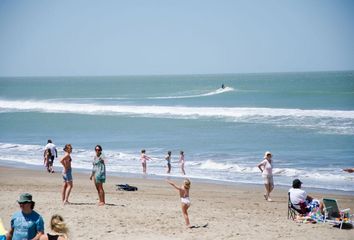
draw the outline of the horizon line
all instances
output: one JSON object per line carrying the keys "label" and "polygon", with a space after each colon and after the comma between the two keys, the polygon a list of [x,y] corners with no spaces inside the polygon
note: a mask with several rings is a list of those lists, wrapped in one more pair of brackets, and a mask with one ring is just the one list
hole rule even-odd
{"label": "horizon line", "polygon": [[281,71],[275,72],[277,71],[261,72],[241,72],[235,73],[237,72],[231,73],[183,73],[161,74],[157,73],[153,74],[132,74],[110,75],[6,75],[0,76],[0,78],[26,78],[37,77],[41,78],[48,77],[134,77],[155,76],[191,76],[196,75],[194,76],[201,75],[209,76],[212,75],[236,75],[241,74],[239,75],[248,74],[282,74],[286,73],[290,74],[297,73],[321,73],[329,72],[327,73],[342,72],[354,72],[354,68],[350,70],[321,70],[299,71]]}

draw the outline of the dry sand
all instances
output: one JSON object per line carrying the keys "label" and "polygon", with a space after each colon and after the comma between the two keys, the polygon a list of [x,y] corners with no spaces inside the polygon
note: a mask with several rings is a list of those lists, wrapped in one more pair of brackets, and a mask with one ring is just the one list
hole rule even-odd
{"label": "dry sand", "polygon": [[[20,208],[17,203],[18,196],[25,191],[31,193],[36,204],[35,210],[43,216],[45,221],[46,232],[49,231],[49,221],[52,214],[61,214],[69,226],[71,239],[76,240],[98,239],[103,240],[130,239],[235,239],[330,239],[354,239],[354,230],[342,230],[335,228],[328,224],[310,224],[298,223],[287,219],[287,190],[276,188],[272,196],[273,202],[266,202],[263,197],[263,187],[244,185],[239,186],[201,183],[192,180],[192,184],[190,192],[192,204],[189,210],[189,214],[192,225],[200,225],[209,224],[204,228],[186,229],[180,207],[180,202],[177,191],[163,180],[119,177],[108,176],[105,186],[107,206],[100,207],[96,205],[98,198],[94,185],[89,179],[89,174],[77,173],[73,168],[74,186],[70,198],[73,204],[63,206],[61,200],[62,177],[60,173],[49,174],[43,171],[0,167],[0,214],[6,229],[9,229],[11,215]],[[354,211],[354,196],[326,194],[326,197],[333,197],[337,199],[341,208],[350,208]],[[135,192],[116,191],[115,184],[129,183],[140,188]],[[311,195],[320,198],[325,197],[307,191]],[[179,185],[182,179],[172,179]]]}

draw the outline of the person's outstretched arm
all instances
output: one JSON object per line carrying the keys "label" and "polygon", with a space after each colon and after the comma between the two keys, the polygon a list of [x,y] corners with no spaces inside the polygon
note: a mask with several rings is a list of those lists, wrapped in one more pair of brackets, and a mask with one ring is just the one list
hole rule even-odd
{"label": "person's outstretched arm", "polygon": [[177,185],[172,182],[168,180],[166,180],[169,184],[178,190],[181,190],[181,188],[177,186]]}

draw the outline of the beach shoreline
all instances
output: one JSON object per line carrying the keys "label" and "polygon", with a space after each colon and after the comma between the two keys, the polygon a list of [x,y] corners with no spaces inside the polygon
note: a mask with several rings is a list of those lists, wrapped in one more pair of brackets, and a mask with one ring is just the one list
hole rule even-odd
{"label": "beach shoreline", "polygon": [[[62,178],[60,172],[52,174],[36,169],[12,168],[0,166],[1,191],[0,202],[0,216],[6,229],[9,230],[11,214],[20,209],[16,201],[21,193],[26,192],[31,193],[36,204],[35,210],[44,216],[46,231],[49,231],[48,222],[52,214],[62,214],[69,227],[71,239],[105,239],[109,240],[118,239],[149,239],[153,238],[170,239],[259,239],[261,233],[263,239],[311,239],[321,235],[321,239],[352,239],[354,230],[340,230],[327,224],[301,224],[287,219],[287,190],[276,187],[272,196],[273,202],[268,202],[263,199],[264,188],[260,186],[216,184],[206,183],[192,180],[191,195],[192,205],[189,211],[190,219],[192,225],[202,226],[208,224],[205,228],[186,229],[180,207],[180,201],[177,192],[162,179],[123,177],[107,175],[107,183],[103,185],[106,193],[106,206],[99,208],[96,204],[98,196],[93,184],[89,179],[89,173],[74,171],[74,186],[70,198],[72,204],[63,206],[61,202],[61,196]],[[354,209],[354,196],[327,193],[325,197],[337,198],[340,208],[349,208]],[[126,183],[138,187],[138,191],[134,192],[117,191],[115,185]],[[305,188],[310,195],[319,198],[324,197]],[[170,178],[180,186],[182,179]]]}
{"label": "beach shoreline", "polygon": [[[167,175],[169,174],[162,175],[150,174],[144,175],[139,173],[115,172],[107,170],[107,174],[114,177],[122,177],[135,179],[136,178],[147,178],[157,180],[163,180],[167,178],[183,179],[189,176],[179,175]],[[224,185],[228,185],[237,187],[242,186],[247,188],[249,186],[263,189],[265,185],[261,184],[241,182],[228,181],[220,180],[209,179],[205,178],[206,179],[192,177],[191,179],[195,182],[203,183],[207,184]],[[0,161],[0,167],[9,168],[29,169],[38,171],[42,171],[44,168],[40,165],[35,165],[22,163],[22,167],[20,164],[9,161]],[[331,189],[322,188],[306,187],[308,191],[320,194],[328,194],[341,195],[354,196],[354,191],[347,191]],[[275,182],[276,188],[286,191],[291,187],[292,180],[289,176],[289,185],[280,185]],[[82,174],[90,174],[91,170],[80,168],[75,168],[75,171]],[[54,169],[61,171],[61,169],[54,165]],[[261,173],[258,177],[261,178]],[[349,174],[344,172],[343,172],[343,174]]]}

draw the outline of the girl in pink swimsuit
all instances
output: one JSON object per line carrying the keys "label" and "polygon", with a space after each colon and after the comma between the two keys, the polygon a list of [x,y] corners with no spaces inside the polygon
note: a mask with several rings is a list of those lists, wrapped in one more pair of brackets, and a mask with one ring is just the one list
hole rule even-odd
{"label": "girl in pink swimsuit", "polygon": [[145,154],[146,152],[146,150],[144,149],[142,150],[141,151],[141,155],[140,159],[142,164],[143,169],[143,173],[146,174],[147,164],[147,160],[151,160],[152,159]]}

